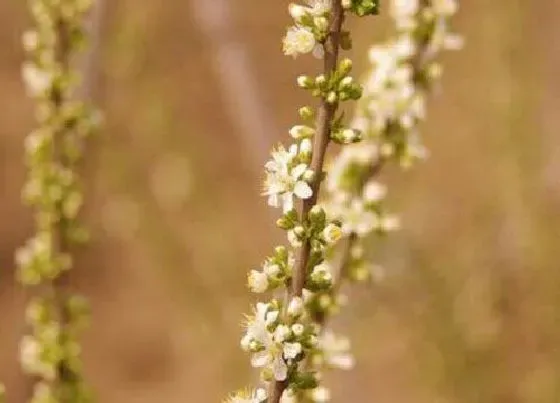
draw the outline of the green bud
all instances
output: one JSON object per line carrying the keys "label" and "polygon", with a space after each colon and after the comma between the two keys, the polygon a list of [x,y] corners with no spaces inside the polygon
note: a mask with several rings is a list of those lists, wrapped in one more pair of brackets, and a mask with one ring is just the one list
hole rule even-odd
{"label": "green bud", "polygon": [[306,89],[310,89],[314,88],[314,84],[312,79],[308,76],[302,75],[297,78],[297,83],[300,88]]}
{"label": "green bud", "polygon": [[296,236],[301,239],[302,238],[304,237],[306,232],[304,227],[302,225],[298,225],[294,227],[293,230]]}
{"label": "green bud", "polygon": [[315,113],[313,109],[309,106],[303,106],[305,107],[301,107],[298,112],[301,118],[306,121],[309,120],[311,120],[315,118]]}
{"label": "green bud", "polygon": [[280,218],[276,221],[276,225],[280,228],[284,230],[289,230],[294,228],[295,224],[294,222],[288,214],[286,214]]}
{"label": "green bud", "polygon": [[317,205],[315,205],[310,211],[308,215],[308,217],[314,230],[321,231],[322,231],[325,226],[326,220],[326,215],[324,209]]}
{"label": "green bud", "polygon": [[317,388],[318,382],[315,374],[306,372],[302,373],[298,372],[294,378],[293,383],[298,389],[307,390]]}
{"label": "green bud", "polygon": [[327,94],[326,101],[328,103],[333,104],[337,102],[338,98],[337,94],[335,91],[331,91]]}
{"label": "green bud", "polygon": [[350,144],[358,142],[362,140],[362,133],[358,130],[346,128],[346,129],[336,131],[331,134],[331,139],[339,144]]}
{"label": "green bud", "polygon": [[286,261],[288,257],[288,252],[286,247],[284,246],[277,246],[274,251],[275,255],[276,258],[280,261]]}
{"label": "green bud", "polygon": [[327,79],[326,79],[325,75],[321,74],[315,78],[315,84],[317,87],[321,87],[325,85],[327,83]]}
{"label": "green bud", "polygon": [[329,23],[327,19],[327,18],[320,16],[322,17],[315,17],[313,20],[313,22],[315,26],[319,31],[324,32],[328,29],[328,25]]}
{"label": "green bud", "polygon": [[339,85],[339,89],[342,90],[348,89],[352,88],[352,87],[354,83],[354,79],[350,76],[346,76],[340,81]]}
{"label": "green bud", "polygon": [[339,63],[339,70],[341,75],[344,76],[351,72],[353,63],[352,62],[350,59],[346,58]]}
{"label": "green bud", "polygon": [[289,133],[291,137],[297,140],[312,137],[315,133],[315,129],[311,127],[303,125],[295,125],[297,126],[293,126],[290,130]]}

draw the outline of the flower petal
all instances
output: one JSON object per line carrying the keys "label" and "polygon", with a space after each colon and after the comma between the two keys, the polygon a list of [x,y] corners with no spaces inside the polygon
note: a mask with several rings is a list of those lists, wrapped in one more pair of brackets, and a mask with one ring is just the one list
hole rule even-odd
{"label": "flower petal", "polygon": [[307,169],[307,165],[305,164],[299,164],[291,170],[291,176],[295,179],[299,179],[304,173]]}
{"label": "flower petal", "polygon": [[311,187],[306,182],[302,181],[298,181],[295,186],[294,189],[294,194],[300,198],[301,199],[307,199],[311,197],[313,193]]}

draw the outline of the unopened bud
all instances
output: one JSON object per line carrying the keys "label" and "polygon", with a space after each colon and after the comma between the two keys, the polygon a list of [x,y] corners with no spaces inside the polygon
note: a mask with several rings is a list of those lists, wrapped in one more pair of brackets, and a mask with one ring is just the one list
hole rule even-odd
{"label": "unopened bud", "polygon": [[297,78],[297,83],[300,88],[306,89],[310,89],[314,87],[313,80],[308,76],[302,75]]}

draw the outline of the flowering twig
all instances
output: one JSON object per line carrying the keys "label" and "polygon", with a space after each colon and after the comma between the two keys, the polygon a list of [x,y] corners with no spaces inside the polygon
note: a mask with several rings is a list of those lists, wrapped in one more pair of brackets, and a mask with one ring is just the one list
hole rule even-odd
{"label": "flowering twig", "polygon": [[[364,141],[346,148],[334,161],[328,181],[329,196],[325,201],[325,208],[331,219],[340,220],[346,240],[337,244],[330,255],[339,256],[338,265],[333,260],[328,266],[336,278],[334,288],[324,295],[325,309],[317,312],[316,322],[324,327],[328,318],[339,309],[339,301],[344,300],[337,293],[345,280],[359,281],[371,278],[376,267],[365,260],[361,241],[372,233],[384,234],[398,227],[398,219],[387,212],[383,204],[387,189],[374,179],[387,163],[394,159],[406,168],[415,160],[425,156],[426,152],[419,142],[418,126],[425,116],[426,96],[441,74],[441,66],[436,59],[442,50],[459,48],[461,39],[449,33],[448,20],[457,10],[456,0],[429,0],[409,1],[391,0],[391,12],[396,24],[396,37],[385,44],[372,47],[370,51],[372,69],[365,81],[364,94],[360,102],[353,126],[364,133]],[[315,357],[315,366],[318,370],[324,367],[352,367],[353,360],[348,351],[349,344],[346,339],[337,337],[325,329],[322,354]]]}
{"label": "flowering twig", "polygon": [[[323,72],[316,77],[300,76],[297,81],[299,86],[320,99],[316,112],[309,106],[300,107],[299,114],[306,124],[293,126],[289,133],[296,142],[287,149],[280,145],[272,152],[272,159],[266,165],[265,192],[270,206],[282,207],[284,215],[276,222],[278,226],[287,231],[287,236],[292,248],[299,249],[296,261],[294,251],[282,246],[275,248],[273,255],[267,258],[261,270],[252,270],[249,275],[249,288],[257,293],[285,288],[286,301],[275,300],[257,304],[252,315],[247,318],[246,333],[241,342],[242,348],[252,353],[252,366],[262,368],[261,379],[269,384],[268,391],[264,388],[238,392],[229,398],[228,402],[278,403],[322,401],[318,375],[307,367],[307,358],[315,354],[320,328],[314,321],[316,308],[314,296],[332,288],[332,276],[326,271],[323,263],[328,249],[340,239],[341,231],[338,221],[328,219],[324,210],[317,204],[323,179],[325,155],[330,141],[342,144],[350,144],[361,140],[361,132],[344,125],[344,114],[338,112],[340,102],[360,99],[362,90],[350,75],[352,64],[349,59],[339,60],[339,50],[351,48],[350,32],[343,30],[344,15],[351,13],[363,16],[377,13],[377,2],[370,0],[308,0],[306,6],[291,4],[289,10],[295,24],[289,28],[283,43],[284,53],[293,56],[304,53],[312,53],[323,60]],[[302,200],[300,208],[296,210],[294,198]]]}
{"label": "flowering twig", "polygon": [[76,168],[82,154],[83,139],[91,133],[96,125],[96,118],[83,103],[73,99],[78,83],[72,68],[73,58],[86,40],[82,23],[91,3],[86,0],[31,0],[30,7],[36,27],[24,34],[23,44],[30,57],[23,66],[22,73],[29,95],[37,104],[38,128],[26,137],[25,146],[28,177],[23,192],[26,202],[34,207],[36,233],[16,254],[20,282],[34,291],[35,297],[29,303],[26,314],[31,333],[23,338],[21,345],[21,361],[24,371],[37,378],[31,402],[81,403],[89,400],[81,374],[77,336],[86,315],[85,304],[81,298],[70,294],[67,272],[72,265],[71,245],[85,241],[86,234],[76,221],[83,199]]}

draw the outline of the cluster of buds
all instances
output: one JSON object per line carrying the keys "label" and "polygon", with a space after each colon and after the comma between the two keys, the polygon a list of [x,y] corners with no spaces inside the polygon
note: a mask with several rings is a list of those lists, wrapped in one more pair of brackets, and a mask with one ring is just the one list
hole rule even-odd
{"label": "cluster of buds", "polygon": [[77,221],[83,198],[76,166],[81,159],[84,139],[95,130],[99,118],[84,103],[74,99],[79,77],[72,70],[73,58],[83,46],[86,39],[83,23],[91,4],[91,0],[31,0],[30,7],[35,26],[23,35],[23,45],[29,57],[21,69],[28,94],[36,103],[38,127],[25,138],[25,159],[29,174],[23,192],[24,200],[34,208],[36,234],[15,253],[19,279],[22,284],[33,288],[39,295],[31,301],[28,308],[27,321],[31,331],[21,342],[21,360],[24,371],[37,378],[31,402],[85,402],[89,400],[81,375],[77,337],[87,313],[82,299],[68,295],[64,285],[65,272],[71,268],[73,262],[68,247],[86,241],[87,235]]}
{"label": "cluster of buds", "polygon": [[332,218],[317,202],[321,185],[327,175],[323,170],[323,162],[328,144],[332,142],[344,145],[358,143],[362,138],[362,132],[344,123],[344,115],[338,109],[341,102],[360,100],[363,90],[351,75],[353,63],[348,59],[338,59],[339,50],[351,49],[351,34],[343,29],[344,17],[349,14],[361,16],[377,13],[377,0],[307,0],[305,5],[291,4],[288,9],[295,23],[288,30],[283,42],[284,54],[292,56],[309,53],[324,60],[324,71],[314,77],[302,74],[297,80],[297,85],[319,101],[317,110],[307,104],[299,109],[300,123],[288,130],[293,143],[287,147],[280,145],[273,149],[271,159],[265,165],[265,177],[263,195],[267,196],[269,205],[283,210],[276,226],[285,231],[289,247],[277,246],[273,254],[265,260],[261,269],[251,270],[247,278],[250,291],[260,294],[267,292],[285,290],[286,296],[283,302],[274,297],[267,302],[256,303],[253,314],[247,317],[241,347],[251,354],[251,365],[259,370],[263,387],[252,390],[245,389],[233,394],[227,401],[231,403],[288,403],[325,402],[329,400],[329,391],[321,385],[321,374],[314,369],[319,362],[332,367],[350,367],[354,361],[348,354],[348,341],[325,331],[317,319],[338,303],[334,289],[335,283],[328,256],[344,233],[341,221]]}
{"label": "cluster of buds", "polygon": [[[352,127],[362,133],[363,141],[345,148],[337,156],[331,164],[327,181],[328,196],[323,203],[329,219],[339,221],[345,241],[338,244],[331,254],[339,258],[336,264],[329,261],[330,266],[337,267],[337,284],[345,280],[360,282],[379,278],[382,273],[380,268],[367,260],[364,255],[363,240],[371,234],[384,235],[399,228],[399,218],[390,213],[385,206],[386,186],[378,182],[376,177],[387,162],[394,161],[407,168],[416,160],[424,158],[427,153],[420,141],[418,126],[425,117],[427,95],[443,71],[438,58],[442,50],[455,50],[461,47],[461,38],[449,32],[449,20],[457,10],[456,0],[391,0],[390,10],[396,26],[396,36],[383,44],[373,46],[369,52],[372,67],[364,82],[364,87]],[[323,304],[316,305],[323,309],[318,318],[324,325],[329,316],[339,311],[340,302],[345,300],[337,293],[330,293],[323,296]],[[316,371],[331,365],[327,361],[317,360],[315,367]],[[345,348],[347,353],[347,342],[342,342]]]}

